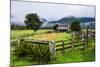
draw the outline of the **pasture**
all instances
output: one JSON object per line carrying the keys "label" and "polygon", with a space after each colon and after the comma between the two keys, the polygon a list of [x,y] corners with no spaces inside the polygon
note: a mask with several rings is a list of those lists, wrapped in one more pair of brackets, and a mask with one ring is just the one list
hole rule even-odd
{"label": "pasture", "polygon": [[[95,44],[95,43],[93,39],[89,39],[88,42],[88,47],[85,51],[81,50],[76,50],[73,52],[69,51],[71,52],[68,52],[67,48],[63,54],[62,51],[58,51],[56,52],[56,56],[53,60],[48,62],[48,64],[54,64],[63,63],[76,62],[80,62],[91,61],[95,61],[95,46],[94,48]],[[19,37],[26,36],[33,38],[31,39],[45,40],[49,41],[53,40],[56,41],[63,40],[67,40],[67,42],[71,42],[69,40],[71,37],[71,33],[62,32],[56,33],[57,32],[47,33],[45,32],[48,32],[48,30],[38,30],[36,33],[32,30],[11,30],[11,40],[21,38]],[[38,64],[34,61],[32,61],[25,59],[27,58],[22,59],[24,58],[19,58],[16,56],[12,54],[13,52],[12,50],[11,53],[11,63],[14,63],[11,65],[20,66],[27,65],[31,65]],[[62,47],[60,46],[58,47],[56,48],[58,48]],[[36,34],[38,35],[34,35],[34,33]],[[46,33],[47,34],[43,34],[45,33]]]}

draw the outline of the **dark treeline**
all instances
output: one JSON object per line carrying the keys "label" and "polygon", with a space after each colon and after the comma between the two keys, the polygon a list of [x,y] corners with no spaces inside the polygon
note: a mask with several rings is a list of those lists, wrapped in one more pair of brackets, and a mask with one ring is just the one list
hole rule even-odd
{"label": "dark treeline", "polygon": [[15,24],[11,24],[11,30],[26,30],[27,29],[26,26],[23,26]]}
{"label": "dark treeline", "polygon": [[[11,30],[33,30],[30,28],[25,27],[27,26],[22,26],[13,24],[13,26],[11,23]],[[39,28],[42,29],[54,29],[51,27],[42,27],[44,28]]]}
{"label": "dark treeline", "polygon": [[[15,24],[11,24],[11,30],[33,30],[31,28],[24,26]],[[54,29],[51,27],[42,27],[44,28],[39,28],[42,29]]]}
{"label": "dark treeline", "polygon": [[[26,28],[26,26],[22,26],[13,24],[11,24],[11,30],[31,30],[31,28]],[[90,25],[89,23],[89,28],[91,29],[95,29],[95,24],[91,23]],[[39,29],[44,29],[48,30],[49,29],[53,29],[53,27],[43,27]],[[82,30],[83,29],[86,29],[88,27],[84,25],[81,25]]]}

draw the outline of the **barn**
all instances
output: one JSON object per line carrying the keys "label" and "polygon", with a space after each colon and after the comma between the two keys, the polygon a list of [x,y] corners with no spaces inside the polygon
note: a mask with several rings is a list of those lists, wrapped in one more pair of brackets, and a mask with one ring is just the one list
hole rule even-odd
{"label": "barn", "polygon": [[69,26],[71,25],[67,24],[58,24],[57,29],[55,29],[59,32],[68,32],[69,30]]}

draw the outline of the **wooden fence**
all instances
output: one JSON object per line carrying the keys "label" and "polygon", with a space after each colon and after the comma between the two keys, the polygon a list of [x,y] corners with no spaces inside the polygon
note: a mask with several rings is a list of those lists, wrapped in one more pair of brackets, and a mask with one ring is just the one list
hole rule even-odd
{"label": "wooden fence", "polygon": [[[77,39],[76,41],[77,37],[72,37],[71,39],[67,40],[54,41],[50,41],[36,40],[32,39],[28,38],[30,39],[26,38],[21,38],[21,40],[23,40],[27,42],[33,43],[34,46],[34,42],[36,44],[46,45],[49,45],[49,48],[52,55],[51,57],[53,58],[55,55],[57,50],[58,51],[62,51],[63,52],[68,49],[72,49],[70,50],[73,51],[76,49],[81,49],[85,50],[87,48],[88,44],[88,39],[91,38],[87,35],[89,35],[88,32],[88,28],[86,31],[86,35],[85,33],[84,36],[82,36],[78,37],[82,39],[78,40]],[[19,44],[19,40],[16,40],[17,42],[17,44]],[[15,39],[14,41],[15,43]],[[11,42],[13,42],[12,40]],[[77,48],[78,46],[79,48]],[[95,34],[94,33],[94,35],[95,35]],[[94,39],[95,39],[95,38],[94,37]],[[81,46],[82,47],[80,47],[80,46]],[[60,48],[59,49],[59,47],[60,47]]]}
{"label": "wooden fence", "polygon": [[[56,41],[55,43],[56,47],[56,51],[60,51],[64,52],[65,50],[70,49],[72,51],[74,51],[76,49],[80,49],[85,50],[88,46],[88,40],[91,38],[93,38],[95,42],[95,33],[93,32],[89,32],[88,29],[88,27],[85,33],[81,33],[83,34],[80,36],[78,36],[79,39],[81,39],[77,41],[77,39],[76,41],[77,37],[73,37],[74,35],[73,36],[72,34],[72,38],[68,40],[64,40]],[[80,48],[77,48],[78,47]]]}
{"label": "wooden fence", "polygon": [[[72,40],[71,38],[69,43],[68,40],[64,40],[58,41],[55,42],[56,47],[56,51],[58,51],[62,50],[63,53],[65,49],[67,49],[71,48],[71,49],[73,52],[75,48],[79,46],[83,46],[79,48],[82,49],[86,49],[87,41],[86,43],[85,37],[83,40],[77,41],[73,41],[73,38]],[[59,45],[59,43],[60,43],[60,44]],[[59,49],[59,47],[60,47],[60,48]]]}

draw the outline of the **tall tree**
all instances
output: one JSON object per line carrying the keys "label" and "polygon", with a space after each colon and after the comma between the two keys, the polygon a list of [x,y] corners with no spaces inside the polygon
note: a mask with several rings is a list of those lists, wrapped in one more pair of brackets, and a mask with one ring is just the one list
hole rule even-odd
{"label": "tall tree", "polygon": [[81,29],[80,22],[78,21],[74,21],[72,22],[70,27],[71,31],[81,31]]}
{"label": "tall tree", "polygon": [[25,23],[27,28],[29,29],[33,29],[35,32],[41,27],[42,23],[39,18],[39,16],[35,13],[29,13],[31,14],[27,14],[25,18],[26,18]]}
{"label": "tall tree", "polygon": [[57,31],[58,24],[55,24],[53,27],[54,30]]}

